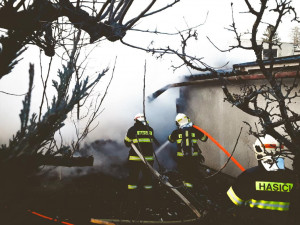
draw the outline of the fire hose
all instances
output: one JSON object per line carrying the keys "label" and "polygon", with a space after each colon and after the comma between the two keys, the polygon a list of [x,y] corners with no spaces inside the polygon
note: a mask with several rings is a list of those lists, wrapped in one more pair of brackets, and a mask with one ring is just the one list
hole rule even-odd
{"label": "fire hose", "polygon": [[193,127],[200,131],[204,134],[215,144],[232,160],[238,167],[241,171],[245,171],[244,167],[226,150],[223,146],[219,143],[208,133],[206,131],[195,125],[193,125]]}
{"label": "fire hose", "polygon": [[[176,189],[170,188],[185,204],[196,214],[197,218],[200,218],[201,216],[200,212],[192,205],[190,201],[189,201]],[[132,142],[131,145],[133,149],[142,161],[145,165],[146,164],[150,171],[154,174],[156,178],[160,178],[161,176],[145,159],[138,149],[137,148]],[[171,184],[167,181],[165,181],[166,186],[171,186]]]}
{"label": "fire hose", "polygon": [[73,224],[65,221],[61,221],[55,218],[50,217],[36,212],[34,211],[28,210],[28,212],[32,214],[48,220],[62,224],[69,225],[75,225]]}

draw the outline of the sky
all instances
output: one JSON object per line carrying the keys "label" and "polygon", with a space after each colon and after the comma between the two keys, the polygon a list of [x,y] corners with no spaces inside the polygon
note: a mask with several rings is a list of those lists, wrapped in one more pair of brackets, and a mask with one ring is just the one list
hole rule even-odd
{"label": "sky", "polygon": [[[179,65],[179,60],[172,55],[157,59],[148,53],[122,45],[119,41],[112,43],[104,40],[89,57],[88,70],[92,77],[94,73],[109,66],[110,70],[97,87],[96,93],[103,93],[111,75],[114,62],[117,56],[116,66],[112,82],[102,106],[103,111],[95,122],[100,124],[89,135],[86,140],[87,142],[99,139],[111,139],[122,142],[128,128],[133,125],[133,119],[136,114],[143,111],[143,85],[144,71],[146,67],[146,96],[167,84],[176,82],[184,75],[196,73],[185,66],[173,72],[172,65]],[[245,32],[250,29],[253,19],[249,14],[241,13],[246,11],[245,1],[237,0],[181,0],[178,4],[162,13],[144,19],[137,24],[136,28],[162,31],[172,33],[202,24],[197,29],[199,37],[198,42],[191,42],[188,49],[189,54],[204,57],[203,60],[211,66],[218,67],[228,63],[227,69],[233,64],[254,60],[254,53],[236,50],[230,52],[222,53],[210,44],[207,38],[208,37],[218,46],[223,49],[233,43],[235,37],[227,30],[232,22],[231,7],[229,3],[233,2],[235,22],[240,32]],[[31,113],[37,112],[41,99],[41,86],[39,58],[39,49],[31,47],[22,55],[23,59],[16,67],[13,72],[1,79],[0,84],[0,91],[22,94],[27,92],[29,62],[34,63],[36,73],[33,93]],[[167,91],[154,101],[146,104],[146,115],[150,125],[154,128],[156,135],[165,141],[168,135],[175,127],[174,119],[176,115],[175,102],[178,95],[178,89],[174,88]],[[10,96],[0,93],[0,100],[1,104],[0,111],[0,144],[5,144],[20,127],[19,114],[22,104],[23,97]],[[174,36],[166,35],[157,35],[141,33],[134,31],[129,31],[123,41],[139,46],[148,46],[153,40],[153,46],[161,47],[172,46],[177,49],[179,48],[180,40]],[[278,32],[282,41],[290,42],[290,30],[298,24],[290,23],[290,18],[282,22]],[[62,132],[66,143],[70,143],[75,137],[74,127],[70,118],[68,118]],[[55,66],[51,69],[52,79],[56,79],[56,71],[62,63],[57,58],[54,62]],[[50,59],[42,55],[44,71],[46,69]],[[300,1],[294,1],[296,8],[300,11]],[[259,31],[261,35],[267,25],[263,24]],[[84,127],[84,122],[78,122],[79,127]],[[264,20],[269,21],[274,17],[270,16]],[[49,97],[53,93],[49,87]],[[142,5],[135,5],[137,10]],[[161,4],[167,1],[156,1]],[[251,1],[256,3],[259,1]]]}

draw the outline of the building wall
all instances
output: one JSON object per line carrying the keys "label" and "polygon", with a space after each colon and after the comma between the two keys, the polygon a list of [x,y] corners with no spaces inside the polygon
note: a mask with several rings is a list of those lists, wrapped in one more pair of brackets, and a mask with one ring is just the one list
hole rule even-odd
{"label": "building wall", "polygon": [[[282,43],[280,47],[279,46],[275,46],[272,48],[276,48],[278,50],[278,54],[277,57],[281,57],[294,55],[295,54],[294,50],[294,46],[293,43]],[[265,47],[264,45],[264,48],[268,48],[267,46]]]}
{"label": "building wall", "polygon": [[[278,46],[274,46],[271,48],[276,49],[277,49],[277,57],[291,56],[292,55],[299,54],[299,52],[295,52],[293,43],[282,42],[280,47]],[[251,41],[248,39],[243,39],[241,44],[247,47],[251,46]],[[267,43],[264,43],[263,45],[263,49],[268,49],[269,47]],[[258,40],[258,44],[260,44],[262,43],[261,39],[259,42]]]}
{"label": "building wall", "polygon": [[[199,85],[184,87],[181,89],[182,96],[185,100],[185,105],[183,112],[187,114],[195,125],[197,125],[209,133],[214,138],[230,153],[232,152],[242,126],[243,128],[240,138],[233,156],[245,169],[257,165],[252,146],[255,141],[255,137],[248,135],[249,127],[242,121],[246,121],[252,125],[259,121],[255,118],[243,112],[236,107],[232,107],[230,103],[224,101],[224,95],[220,84],[216,83],[204,83]],[[200,147],[206,160],[205,165],[217,170],[221,168],[226,162],[228,158],[210,139],[206,143],[199,142]],[[226,168],[221,171],[232,176],[236,176],[242,172],[231,160],[226,167]],[[234,93],[238,93],[241,86],[236,83],[228,86],[229,90]],[[258,85],[261,81],[252,82]]]}

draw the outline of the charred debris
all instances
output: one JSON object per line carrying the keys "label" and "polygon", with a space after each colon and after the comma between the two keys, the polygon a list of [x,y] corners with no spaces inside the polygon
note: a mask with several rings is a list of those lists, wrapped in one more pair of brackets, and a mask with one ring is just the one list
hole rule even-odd
{"label": "charred debris", "polygon": [[[200,211],[202,217],[199,221],[190,209],[167,187],[157,178],[154,183],[154,189],[146,195],[140,190],[128,196],[126,178],[128,173],[126,165],[126,155],[120,152],[128,153],[124,146],[112,140],[98,140],[82,148],[83,156],[66,158],[62,157],[58,160],[60,167],[52,166],[47,166],[37,174],[30,176],[24,174],[22,179],[9,179],[9,176],[13,176],[13,171],[1,170],[2,174],[7,172],[6,181],[1,187],[1,197],[2,201],[1,208],[2,220],[11,225],[24,224],[57,224],[57,220],[67,224],[100,224],[105,224],[106,219],[114,224],[142,223],[147,221],[151,224],[173,224],[197,224],[201,221],[207,224],[217,224],[221,221],[230,221],[232,214],[227,212],[225,192],[235,179],[227,175],[220,173],[211,177],[216,171],[204,166],[199,167],[199,179],[194,192],[185,189],[180,183],[180,177],[173,171],[160,171],[168,180],[177,189]],[[93,167],[90,164],[92,159],[84,154],[91,151],[94,155]],[[108,156],[105,160],[101,159],[102,155]],[[113,154],[121,153],[119,158]],[[86,162],[86,167],[77,167],[82,165]],[[49,159],[50,165],[54,164]],[[75,165],[76,157],[78,161]]]}

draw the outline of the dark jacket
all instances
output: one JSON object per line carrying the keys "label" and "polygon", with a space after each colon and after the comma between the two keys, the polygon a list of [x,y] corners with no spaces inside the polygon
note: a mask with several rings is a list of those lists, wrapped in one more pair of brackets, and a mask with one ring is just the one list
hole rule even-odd
{"label": "dark jacket", "polygon": [[[133,125],[133,126],[129,128],[125,137],[124,142],[127,147],[131,147],[131,143],[135,144],[135,145],[144,156],[151,156],[153,161],[153,147],[152,143],[154,138],[154,132],[152,128],[148,125],[144,125],[144,124],[138,121]],[[129,156],[137,156],[137,155],[133,149],[131,148],[129,152]]]}
{"label": "dark jacket", "polygon": [[188,127],[179,128],[175,130],[169,135],[168,140],[172,143],[176,141],[177,145],[177,156],[196,156],[201,153],[200,149],[197,143],[197,140],[200,140],[204,142],[207,140],[207,136],[205,135],[200,131],[192,126],[186,126]]}
{"label": "dark jacket", "polygon": [[296,179],[292,171],[288,169],[273,171],[266,171],[261,164],[255,167],[248,169],[239,175],[234,185],[231,186],[227,192],[228,196],[233,203],[238,206],[245,206],[243,211],[247,210],[251,212],[252,218],[256,219],[261,222],[265,220],[267,224],[279,224],[288,218],[288,213],[292,196],[292,190],[295,184]]}

